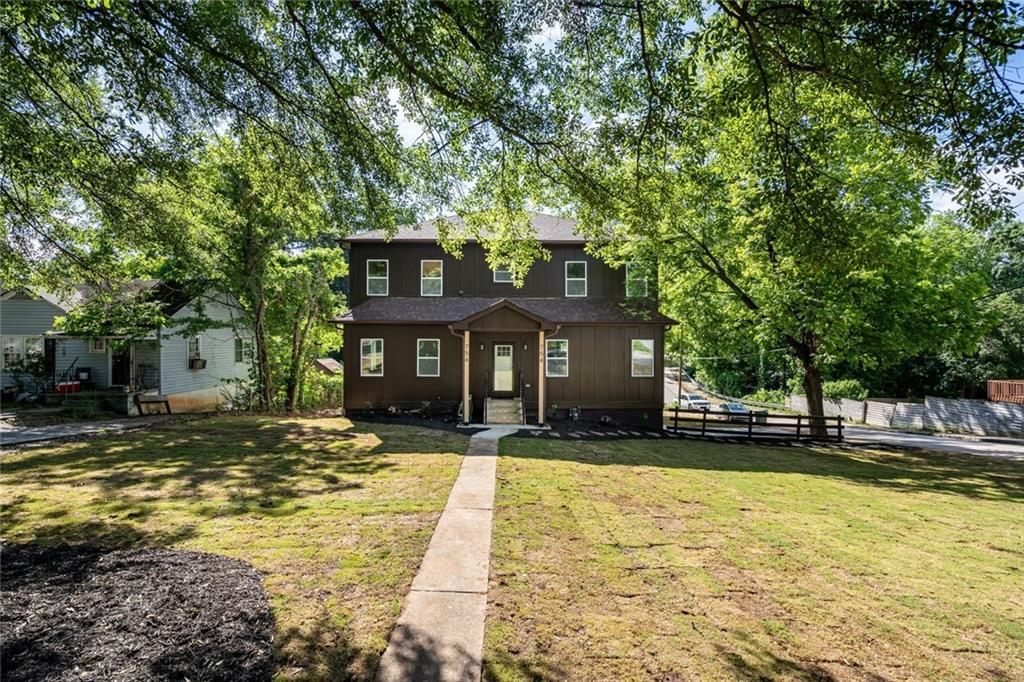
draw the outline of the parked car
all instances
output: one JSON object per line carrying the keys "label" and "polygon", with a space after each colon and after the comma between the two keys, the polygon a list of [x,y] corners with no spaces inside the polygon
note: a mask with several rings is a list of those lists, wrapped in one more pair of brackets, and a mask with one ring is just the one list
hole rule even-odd
{"label": "parked car", "polygon": [[711,406],[710,402],[702,396],[698,394],[684,394],[681,399],[681,404],[684,409],[695,410],[710,410]]}
{"label": "parked car", "polygon": [[724,403],[719,406],[721,411],[728,413],[727,421],[740,421],[745,422],[749,419],[748,415],[751,411],[746,406],[739,403]]}

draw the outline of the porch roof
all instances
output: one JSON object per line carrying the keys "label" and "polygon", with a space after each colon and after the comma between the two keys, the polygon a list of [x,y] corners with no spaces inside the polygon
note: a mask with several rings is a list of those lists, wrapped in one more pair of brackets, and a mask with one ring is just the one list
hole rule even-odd
{"label": "porch roof", "polygon": [[648,323],[674,325],[676,321],[663,315],[649,304],[615,299],[581,298],[507,298],[485,297],[378,297],[369,299],[332,321],[341,324],[452,324],[475,319],[492,308],[511,307],[537,320],[553,324],[583,324],[616,325]]}

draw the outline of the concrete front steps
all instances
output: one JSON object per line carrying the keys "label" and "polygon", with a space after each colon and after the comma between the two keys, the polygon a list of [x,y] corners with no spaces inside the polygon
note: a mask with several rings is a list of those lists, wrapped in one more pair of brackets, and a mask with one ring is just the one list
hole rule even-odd
{"label": "concrete front steps", "polygon": [[493,424],[516,425],[521,425],[523,422],[523,407],[521,398],[503,399],[489,398],[486,400],[485,413],[485,423],[489,425]]}

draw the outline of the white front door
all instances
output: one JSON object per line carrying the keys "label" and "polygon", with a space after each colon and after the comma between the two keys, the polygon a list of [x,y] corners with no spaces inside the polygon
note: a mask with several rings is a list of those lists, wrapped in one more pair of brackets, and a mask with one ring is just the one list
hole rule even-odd
{"label": "white front door", "polygon": [[505,393],[513,391],[513,344],[494,344],[494,364],[493,389],[495,393],[503,392]]}

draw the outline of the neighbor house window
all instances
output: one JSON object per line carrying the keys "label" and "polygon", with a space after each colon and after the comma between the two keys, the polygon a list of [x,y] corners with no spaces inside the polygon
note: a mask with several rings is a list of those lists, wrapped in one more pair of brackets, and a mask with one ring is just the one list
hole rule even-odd
{"label": "neighbor house window", "polygon": [[648,284],[645,270],[640,264],[628,263],[626,266],[626,278],[625,282],[626,294],[627,298],[640,298],[648,296]]}
{"label": "neighbor house window", "polygon": [[546,340],[545,363],[545,373],[547,377],[568,377],[568,340],[562,339]]}
{"label": "neighbor house window", "polygon": [[2,355],[4,367],[9,367],[12,363],[16,363],[20,362],[22,355],[22,337],[18,336],[3,336],[3,351]]}
{"label": "neighbor house window", "polygon": [[421,296],[441,296],[443,292],[443,262],[440,260],[421,260]]}
{"label": "neighbor house window", "polygon": [[565,295],[568,297],[585,297],[587,294],[587,263],[584,261],[567,261],[565,265]]}
{"label": "neighbor house window", "polygon": [[631,343],[631,375],[634,377],[654,377],[654,339],[634,339]]}
{"label": "neighbor house window", "polygon": [[367,377],[382,377],[384,372],[383,365],[383,339],[379,338],[373,338],[371,339],[362,339],[360,347],[360,375]]}
{"label": "neighbor house window", "polygon": [[189,360],[198,359],[202,359],[202,341],[201,337],[197,335],[197,336],[188,337],[187,342],[187,356]]}
{"label": "neighbor house window", "polygon": [[43,356],[44,352],[44,343],[42,337],[26,337],[24,341],[24,349],[26,361],[37,360]]}
{"label": "neighbor house window", "polygon": [[106,351],[105,343],[105,339],[101,338],[94,338],[90,340],[89,351],[95,353],[101,353]]}
{"label": "neighbor house window", "polygon": [[441,374],[439,370],[440,364],[440,348],[439,339],[417,339],[417,377],[437,377]]}
{"label": "neighbor house window", "polygon": [[510,270],[504,270],[498,269],[493,271],[493,283],[513,283],[513,278],[512,274]]}
{"label": "neighbor house window", "polygon": [[367,259],[367,268],[366,291],[368,296],[387,296],[389,292],[389,262],[385,259]]}
{"label": "neighbor house window", "polygon": [[236,336],[234,339],[234,363],[242,363],[244,360],[244,343],[242,338]]}

